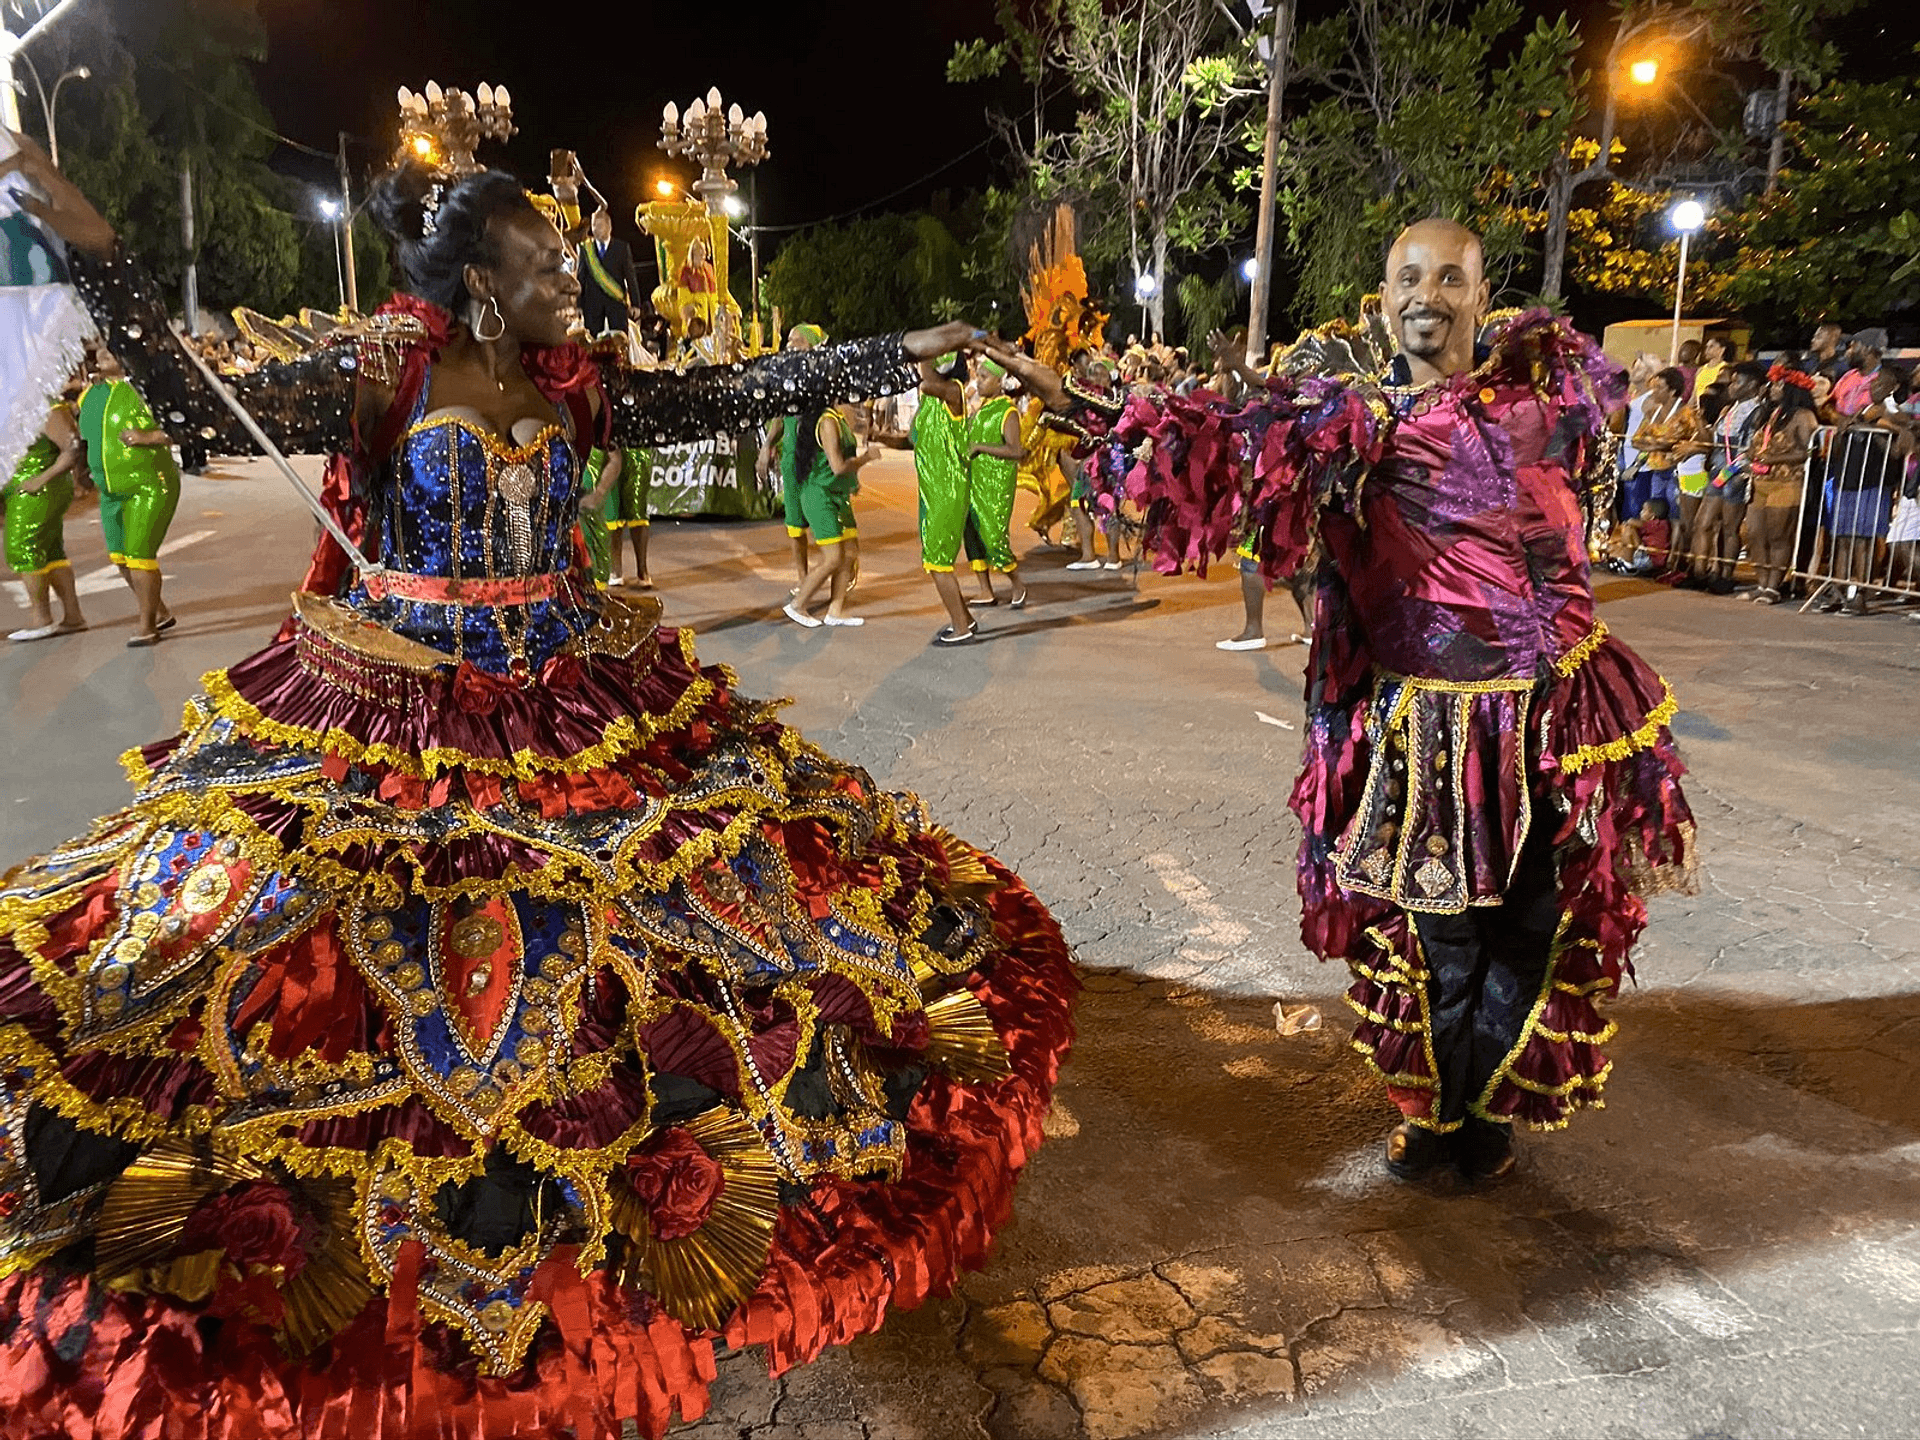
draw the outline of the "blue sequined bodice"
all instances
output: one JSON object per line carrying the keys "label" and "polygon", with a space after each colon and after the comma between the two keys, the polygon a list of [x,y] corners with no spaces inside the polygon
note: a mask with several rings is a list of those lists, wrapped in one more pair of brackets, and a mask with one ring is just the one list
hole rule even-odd
{"label": "blue sequined bodice", "polygon": [[[463,417],[427,417],[428,375],[373,508],[378,517],[377,554],[390,572],[464,582],[519,581],[564,575],[572,566],[579,476],[575,452],[560,424],[554,422],[526,445],[509,445]],[[536,667],[587,630],[598,617],[590,595],[560,585],[552,595],[500,604],[396,596],[370,597],[362,584],[349,597],[356,607],[393,630],[496,674]]]}

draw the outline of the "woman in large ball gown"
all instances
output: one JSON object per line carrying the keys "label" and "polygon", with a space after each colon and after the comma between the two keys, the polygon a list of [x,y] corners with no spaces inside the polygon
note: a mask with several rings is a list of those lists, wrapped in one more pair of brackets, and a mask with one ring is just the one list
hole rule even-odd
{"label": "woman in large ball gown", "polygon": [[[963,325],[677,375],[630,371],[565,343],[578,289],[563,241],[509,175],[436,176],[408,169],[383,182],[377,200],[409,285],[358,338],[241,381],[242,398],[280,448],[330,454],[326,499],[372,567],[323,545],[281,640],[206,679],[178,736],[129,755],[133,804],[0,882],[0,1432],[15,1440],[243,1440],[653,1434],[704,1411],[716,1344],[760,1346],[784,1370],[949,1287],[1003,1223],[1070,1038],[1074,978],[1057,926],[1016,877],[933,822],[920,802],[819,751],[695,656],[690,634],[594,589],[572,548],[582,457],[596,445],[667,443],[914,384],[916,361],[969,341]],[[101,217],[29,141],[15,165],[48,197],[31,208],[74,249],[75,284],[168,429],[244,452],[253,446],[178,353],[152,288]]]}

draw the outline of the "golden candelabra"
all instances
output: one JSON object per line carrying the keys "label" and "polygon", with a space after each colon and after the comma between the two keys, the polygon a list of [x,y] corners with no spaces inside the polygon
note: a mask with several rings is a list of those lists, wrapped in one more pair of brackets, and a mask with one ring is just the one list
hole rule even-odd
{"label": "golden candelabra", "polygon": [[412,159],[455,179],[485,168],[474,155],[481,140],[505,141],[518,132],[512,122],[511,97],[506,87],[482,82],[474,95],[457,88],[445,89],[431,80],[420,94],[402,86],[398,91],[401,125],[396,164]]}
{"label": "golden candelabra", "polygon": [[702,167],[701,177],[691,188],[714,216],[725,213],[727,199],[737,188],[737,184],[727,173],[728,165],[753,166],[768,156],[766,116],[761,111],[748,118],[737,103],[724,109],[720,91],[715,86],[702,98],[695,98],[683,115],[671,101],[663,109],[660,148],[670,156],[691,158]]}

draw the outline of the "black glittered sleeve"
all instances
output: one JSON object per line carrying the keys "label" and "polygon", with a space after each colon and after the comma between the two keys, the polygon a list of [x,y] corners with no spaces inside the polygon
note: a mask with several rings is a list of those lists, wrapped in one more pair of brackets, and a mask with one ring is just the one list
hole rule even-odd
{"label": "black glittered sleeve", "polygon": [[[121,250],[105,261],[74,250],[69,257],[74,284],[109,349],[119,359],[163,429],[177,442],[195,437],[215,454],[259,454],[258,446],[181,351],[156,285],[142,264]],[[294,362],[268,364],[248,376],[221,377],[266,433],[285,453],[332,453],[350,449],[359,361],[353,347],[327,346]]]}
{"label": "black glittered sleeve", "polygon": [[774,354],[734,365],[698,368],[682,372],[633,370],[615,357],[602,360],[602,374],[612,413],[612,437],[617,444],[639,446],[689,441],[716,434],[741,434],[776,417],[818,409],[839,402],[872,398],[904,391],[919,383],[918,370],[897,334]]}

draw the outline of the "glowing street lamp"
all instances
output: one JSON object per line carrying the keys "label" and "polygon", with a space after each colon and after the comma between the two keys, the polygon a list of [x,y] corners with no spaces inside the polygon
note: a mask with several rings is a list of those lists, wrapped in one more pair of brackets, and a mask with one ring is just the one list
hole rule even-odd
{"label": "glowing street lamp", "polygon": [[1259,274],[1259,263],[1257,257],[1249,257],[1241,264],[1240,271],[1244,279],[1251,284]]}
{"label": "glowing street lamp", "polygon": [[1680,341],[1679,333],[1683,309],[1690,237],[1704,226],[1707,212],[1699,201],[1687,198],[1676,204],[1668,214],[1669,223],[1680,234],[1680,248],[1674,312],[1670,344],[1669,365],[1677,363]]}
{"label": "glowing street lamp", "polygon": [[1650,58],[1632,62],[1629,68],[1629,76],[1634,83],[1643,86],[1650,86],[1657,80],[1659,71],[1658,62]]}
{"label": "glowing street lamp", "polygon": [[332,228],[336,254],[336,271],[342,309],[348,308],[348,299],[344,257],[342,247],[341,234],[346,214],[345,206],[341,200],[333,197],[322,197],[318,204],[318,213]]}

